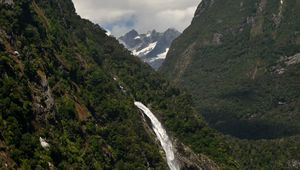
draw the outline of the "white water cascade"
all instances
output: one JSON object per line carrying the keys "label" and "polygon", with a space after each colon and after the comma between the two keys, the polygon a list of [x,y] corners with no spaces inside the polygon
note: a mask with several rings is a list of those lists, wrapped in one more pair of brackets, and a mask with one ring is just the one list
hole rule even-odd
{"label": "white water cascade", "polygon": [[166,132],[166,131],[162,125],[152,112],[146,106],[140,102],[134,102],[135,106],[142,110],[145,115],[150,119],[155,133],[160,142],[163,149],[165,151],[167,162],[168,165],[171,170],[180,170],[180,167],[175,157],[174,150],[174,148],[170,139]]}

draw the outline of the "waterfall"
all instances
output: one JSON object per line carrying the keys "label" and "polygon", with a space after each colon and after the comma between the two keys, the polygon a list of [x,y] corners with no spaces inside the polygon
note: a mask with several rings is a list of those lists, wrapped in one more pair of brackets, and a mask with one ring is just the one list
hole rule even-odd
{"label": "waterfall", "polygon": [[157,137],[160,142],[163,149],[165,151],[167,162],[168,165],[171,170],[180,170],[180,167],[175,157],[174,150],[174,148],[170,139],[166,132],[166,131],[162,125],[152,112],[143,104],[140,102],[134,102],[135,106],[142,110],[145,115],[150,119],[153,127],[153,129]]}

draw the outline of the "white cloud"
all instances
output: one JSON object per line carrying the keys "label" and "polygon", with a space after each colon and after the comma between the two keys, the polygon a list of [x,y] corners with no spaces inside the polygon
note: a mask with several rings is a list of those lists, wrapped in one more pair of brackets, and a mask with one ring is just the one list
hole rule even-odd
{"label": "white cloud", "polygon": [[170,27],[178,29],[179,31],[183,31],[190,23],[196,9],[201,0],[73,0],[76,8],[77,13],[83,17],[97,23],[102,26],[107,28],[117,37],[124,34],[131,29],[135,29],[142,33],[155,29],[159,31],[163,31]]}
{"label": "white cloud", "polygon": [[127,32],[128,32],[129,28],[124,26],[120,26],[116,25],[115,27],[114,25],[110,31],[113,33],[114,36],[118,37],[122,35]]}

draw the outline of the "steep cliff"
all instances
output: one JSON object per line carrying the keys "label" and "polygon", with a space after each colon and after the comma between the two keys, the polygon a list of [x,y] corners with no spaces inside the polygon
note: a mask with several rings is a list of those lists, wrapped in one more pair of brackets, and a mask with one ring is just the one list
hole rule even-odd
{"label": "steep cliff", "polygon": [[212,0],[205,0],[199,5],[192,23],[174,43],[161,70],[172,81],[188,89],[193,95],[197,108],[205,117],[211,125],[225,133],[242,138],[254,139],[267,138],[276,138],[300,134],[299,104],[300,100],[299,80],[300,68],[299,56],[300,52],[300,12],[300,2],[293,0],[234,0],[230,1]]}
{"label": "steep cliff", "polygon": [[212,127],[224,133],[238,138],[227,137],[231,154],[239,164],[238,169],[299,169],[300,157],[299,153],[300,114],[299,109],[300,103],[300,66],[299,59],[300,45],[299,41],[300,35],[300,1],[294,0],[203,0],[197,10],[190,26],[173,42],[166,59],[160,71],[180,87],[185,88],[193,97],[195,106],[199,114],[202,114]]}

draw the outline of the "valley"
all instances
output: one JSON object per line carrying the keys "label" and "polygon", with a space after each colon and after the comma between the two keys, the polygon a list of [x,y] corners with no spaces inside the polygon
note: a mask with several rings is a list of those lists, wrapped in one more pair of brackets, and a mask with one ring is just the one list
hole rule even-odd
{"label": "valley", "polygon": [[195,12],[191,25],[181,33],[174,29],[167,29],[163,34],[154,30],[142,35],[134,29],[117,39],[101,26],[79,16],[71,0],[1,0],[0,8],[0,169],[70,169],[129,170],[135,169],[208,170],[300,169],[300,115],[299,110],[300,92],[299,41],[300,21],[297,17],[300,10],[300,3],[295,0],[233,0],[229,1],[213,0],[202,0]]}

